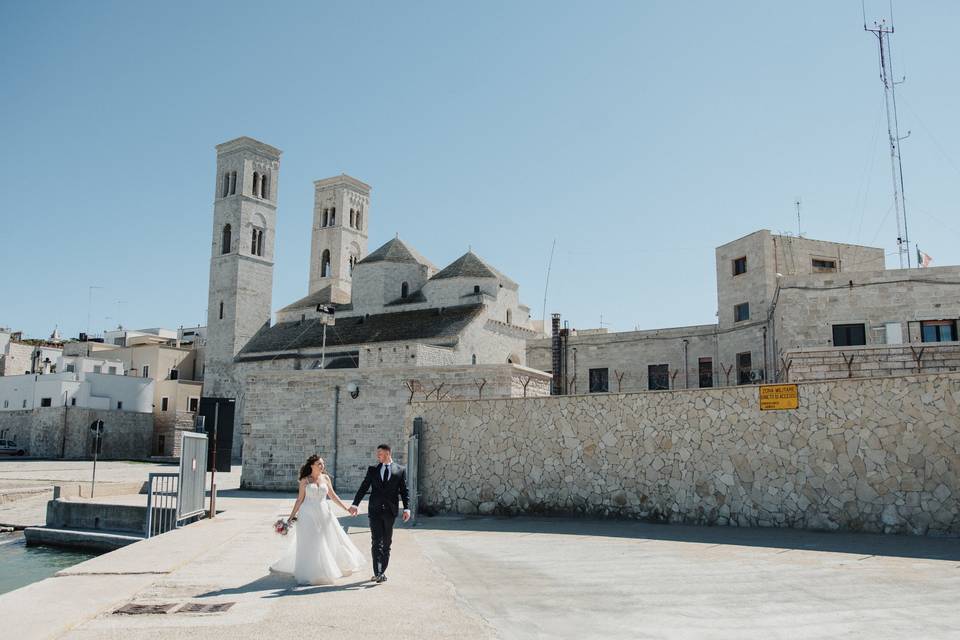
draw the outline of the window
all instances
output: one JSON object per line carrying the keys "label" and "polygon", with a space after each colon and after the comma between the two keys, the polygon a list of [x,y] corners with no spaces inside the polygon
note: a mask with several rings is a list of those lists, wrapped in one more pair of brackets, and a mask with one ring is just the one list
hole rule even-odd
{"label": "window", "polygon": [[329,277],[331,274],[330,250],[324,250],[322,254],[321,263],[321,277]]}
{"label": "window", "polygon": [[93,370],[94,373],[102,373],[102,365],[94,365]]}
{"label": "window", "polygon": [[230,173],[230,195],[234,195],[236,193],[237,173],[235,170]]}
{"label": "window", "polygon": [[263,229],[253,228],[252,232],[250,254],[257,256],[262,256],[263,236]]}
{"label": "window", "polygon": [[508,324],[512,324],[512,310],[508,309],[506,311],[506,323]]}
{"label": "window", "polygon": [[358,230],[362,230],[361,215],[361,211],[357,209],[356,216],[356,229]]}
{"label": "window", "polygon": [[8,408],[9,406],[9,400],[4,400],[4,408]]}
{"label": "window", "polygon": [[957,332],[957,324],[956,320],[938,320],[934,321],[921,321],[921,336],[922,342],[944,342],[955,341],[958,339]]}
{"label": "window", "polygon": [[110,366],[108,369],[109,374],[113,375],[117,374],[117,367],[115,366]]}
{"label": "window", "polygon": [[865,324],[841,324],[839,325],[833,325],[832,330],[833,346],[857,346],[866,344],[865,333]]}
{"label": "window", "polygon": [[261,196],[264,200],[269,198],[269,179],[267,174],[263,174],[261,177]]}
{"label": "window", "polygon": [[40,406],[43,407],[51,407],[52,405],[52,399],[49,397],[45,398],[41,398],[41,401]]}
{"label": "window", "polygon": [[332,207],[330,210],[330,226],[335,226],[336,224],[336,207]]}
{"label": "window", "polygon": [[812,258],[812,268],[815,273],[836,272],[837,270],[836,266],[837,264],[836,260],[830,259]]}
{"label": "window", "polygon": [[737,372],[737,385],[750,384],[751,382],[751,377],[752,363],[751,352],[745,352],[736,354]]}
{"label": "window", "polygon": [[350,220],[349,221],[349,226],[354,229],[355,221],[355,214],[354,209],[351,208],[349,211]]}
{"label": "window", "polygon": [[142,377],[146,378],[149,377],[149,365],[143,365],[142,370]]}
{"label": "window", "polygon": [[323,213],[322,222],[321,226],[324,227],[328,226],[329,217],[329,210],[324,208]]}
{"label": "window", "polygon": [[123,402],[121,401],[117,401],[117,410],[121,410],[123,407]]}
{"label": "window", "polygon": [[473,290],[474,294],[480,294],[481,292],[481,290],[480,285],[474,285],[474,289]]}
{"label": "window", "polygon": [[195,397],[190,397],[188,403],[188,410],[192,412],[198,412],[199,398]]}
{"label": "window", "polygon": [[223,320],[224,316],[224,303],[221,301],[219,305],[219,319]]}
{"label": "window", "polygon": [[259,172],[253,172],[253,195],[258,198],[260,194],[260,176]]}
{"label": "window", "polygon": [[599,393],[608,392],[609,388],[608,379],[608,368],[598,368],[594,369],[589,369],[589,393]]}
{"label": "window", "polygon": [[161,411],[165,411],[164,412],[168,411],[168,407],[169,403],[168,401],[168,397],[162,397],[161,400]]}
{"label": "window", "polygon": [[476,365],[477,363],[477,358],[476,354],[473,354],[471,359],[471,363],[472,365]]}
{"label": "window", "polygon": [[65,372],[75,372],[75,364],[71,363],[65,365]]}
{"label": "window", "polygon": [[172,380],[178,380],[179,376],[179,373],[177,368],[171,368],[169,374],[169,379]]}
{"label": "window", "polygon": [[742,303],[734,306],[734,321],[737,322],[744,321],[749,319],[749,303]]}
{"label": "window", "polygon": [[657,365],[648,365],[648,390],[669,390],[669,366],[666,364],[659,364]]}
{"label": "window", "polygon": [[403,282],[401,286],[401,298],[405,300],[408,296],[409,292],[409,287],[407,282]]}
{"label": "window", "polygon": [[221,255],[230,253],[231,247],[231,224],[226,224],[223,228],[222,234],[221,245]]}
{"label": "window", "polygon": [[76,406],[76,397],[72,397],[74,398],[71,398],[71,406]]}
{"label": "window", "polygon": [[223,175],[223,182],[222,186],[221,197],[226,197],[229,195],[230,177],[229,171]]}
{"label": "window", "polygon": [[745,256],[733,260],[733,276],[740,275],[747,272],[747,259]]}
{"label": "window", "polygon": [[706,357],[700,357],[698,363],[699,388],[706,388],[713,387],[713,375],[712,358]]}

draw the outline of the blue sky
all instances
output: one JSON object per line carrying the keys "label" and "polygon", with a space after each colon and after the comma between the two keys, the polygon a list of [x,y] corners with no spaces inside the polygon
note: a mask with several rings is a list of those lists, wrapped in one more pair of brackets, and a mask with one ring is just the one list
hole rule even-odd
{"label": "blue sky", "polygon": [[[398,233],[440,268],[471,248],[520,283],[523,300],[540,316],[551,243],[557,242],[546,307],[582,329],[607,322],[614,331],[714,322],[716,316],[713,247],[758,229],[797,232],[794,199],[802,199],[802,230],[810,237],[885,247],[896,265],[889,164],[875,38],[863,32],[860,2],[338,2],[0,2],[0,133],[5,147],[0,163],[5,188],[0,239],[0,323],[40,337],[58,326],[73,337],[87,325],[89,285],[97,285],[90,314],[92,328],[190,325],[205,321],[216,144],[244,134],[282,148],[273,308],[277,309],[306,293],[314,179],[346,172],[372,185],[370,250]],[[960,216],[954,190],[960,181],[960,86],[957,82],[959,2],[899,2],[893,46],[897,72],[908,77],[899,90],[904,165],[910,237],[940,265],[960,264]]]}

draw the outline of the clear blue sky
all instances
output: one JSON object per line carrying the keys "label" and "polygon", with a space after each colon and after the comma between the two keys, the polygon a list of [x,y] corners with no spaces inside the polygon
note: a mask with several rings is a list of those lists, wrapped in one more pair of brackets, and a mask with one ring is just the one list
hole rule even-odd
{"label": "clear blue sky", "polygon": [[[863,32],[860,2],[414,2],[0,2],[2,229],[0,233],[0,322],[39,337],[57,325],[74,337],[87,323],[88,286],[93,285],[92,328],[194,325],[205,320],[216,144],[246,134],[282,149],[273,309],[306,294],[314,179],[346,172],[373,185],[370,250],[398,233],[441,268],[470,247],[521,284],[521,295],[539,317],[550,246],[557,241],[547,307],[583,329],[607,321],[615,331],[714,322],[714,247],[760,228],[796,232],[794,199],[802,198],[802,230],[810,237],[885,247],[896,266],[894,221],[875,38]],[[893,45],[898,72],[908,77],[899,90],[902,131],[913,130],[903,149],[910,234],[938,265],[960,264],[960,216],[956,191],[960,178],[959,2],[899,2]]]}

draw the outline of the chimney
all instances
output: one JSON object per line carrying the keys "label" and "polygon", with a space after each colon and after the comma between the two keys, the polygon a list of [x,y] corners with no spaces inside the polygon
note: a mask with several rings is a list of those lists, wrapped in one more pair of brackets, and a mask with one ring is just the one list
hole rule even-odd
{"label": "chimney", "polygon": [[555,312],[552,316],[551,326],[552,346],[552,371],[553,377],[551,385],[551,395],[561,395],[561,352],[560,329],[560,314]]}

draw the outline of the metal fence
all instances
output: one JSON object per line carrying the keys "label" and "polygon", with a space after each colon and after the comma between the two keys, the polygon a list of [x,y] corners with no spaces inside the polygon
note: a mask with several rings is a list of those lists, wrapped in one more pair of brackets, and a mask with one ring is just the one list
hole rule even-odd
{"label": "metal fence", "polygon": [[407,484],[410,497],[411,525],[415,522],[417,517],[419,502],[419,495],[420,457],[419,453],[420,449],[420,440],[422,433],[422,418],[416,418],[414,422],[414,433],[409,437],[407,445]]}
{"label": "metal fence", "polygon": [[180,468],[178,473],[150,473],[148,479],[148,490],[146,532],[147,539],[179,527],[183,522],[204,516],[205,481],[207,454],[207,437],[203,434],[184,432],[181,449]]}
{"label": "metal fence", "polygon": [[200,515],[204,512],[205,484],[207,457],[207,435],[198,433],[184,432],[182,437],[177,504],[177,522]]}

